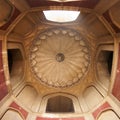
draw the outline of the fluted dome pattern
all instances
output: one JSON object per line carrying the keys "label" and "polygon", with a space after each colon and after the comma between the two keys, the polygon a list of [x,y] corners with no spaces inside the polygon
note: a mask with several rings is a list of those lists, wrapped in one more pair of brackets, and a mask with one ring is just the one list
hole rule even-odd
{"label": "fluted dome pattern", "polygon": [[30,62],[32,70],[34,74],[37,78],[39,80],[43,83],[49,86],[55,87],[59,88],[66,87],[70,86],[78,82],[82,79],[86,72],[87,72],[90,61],[90,52],[87,44],[83,37],[82,38],[81,34],[75,31],[70,29],[62,28],[56,29],[58,28],[53,28],[39,34],[33,42],[30,49]]}

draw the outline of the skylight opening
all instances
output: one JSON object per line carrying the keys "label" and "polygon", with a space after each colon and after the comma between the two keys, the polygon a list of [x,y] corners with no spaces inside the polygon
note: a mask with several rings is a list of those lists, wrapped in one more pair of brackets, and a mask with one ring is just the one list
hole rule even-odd
{"label": "skylight opening", "polygon": [[48,11],[43,11],[44,14],[47,20],[54,22],[59,22],[60,23],[67,22],[71,22],[76,20],[80,13],[80,11],[73,11],[59,10],[46,10]]}

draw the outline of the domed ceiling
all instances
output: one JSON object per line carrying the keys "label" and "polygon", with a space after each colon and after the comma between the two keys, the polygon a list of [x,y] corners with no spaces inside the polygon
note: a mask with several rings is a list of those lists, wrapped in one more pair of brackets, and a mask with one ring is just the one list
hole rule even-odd
{"label": "domed ceiling", "polygon": [[74,30],[63,28],[54,28],[43,32],[36,35],[37,36],[33,42],[30,48],[30,62],[32,70],[34,74],[40,82],[41,82],[49,86],[60,88],[65,87],[71,86],[83,79],[87,72],[89,64],[90,64],[90,52],[89,48],[85,39],[81,34]]}
{"label": "domed ceiling", "polygon": [[[23,0],[19,1],[15,0],[6,1],[2,0],[0,6],[4,6],[3,12],[5,16],[0,16],[1,21],[1,33],[2,33],[1,38],[5,35],[4,39],[9,43],[16,42],[22,44],[25,50],[26,51],[22,50],[23,59],[25,59],[25,67],[27,72],[25,74],[25,79],[26,83],[33,85],[37,90],[41,92],[41,88],[45,85],[47,86],[44,91],[50,92],[47,88],[48,86],[53,87],[52,89],[54,92],[54,88],[68,88],[67,90],[71,87],[72,92],[78,90],[78,94],[87,87],[90,83],[94,83],[96,79],[96,75],[98,71],[96,71],[96,52],[99,46],[105,43],[111,45],[114,41],[113,37],[118,37],[120,29],[119,28],[119,13],[120,13],[118,9],[120,4],[119,0],[114,1],[110,0],[108,5],[108,1],[96,0],[80,0],[72,1],[67,0],[63,1],[57,0],[46,0],[42,1],[34,0],[35,1],[29,0]],[[46,19],[43,13],[44,10],[59,10],[67,10],[80,11],[78,18],[73,22],[63,23],[51,22]],[[6,20],[8,16],[8,13],[10,13],[10,18],[5,23],[5,18]],[[74,85],[80,86],[74,90],[75,86]],[[7,71],[6,75],[9,79],[9,75]],[[80,84],[75,84],[79,82]],[[39,84],[36,83],[43,83]]]}
{"label": "domed ceiling", "polygon": [[[74,115],[70,113],[69,115],[73,117],[78,117],[85,119],[97,120],[99,115],[105,112],[109,112],[108,116],[112,118],[110,111],[115,111],[115,116],[120,116],[119,103],[117,99],[120,101],[120,73],[119,69],[120,57],[120,16],[119,18],[120,10],[120,0],[0,0],[0,8],[1,12],[0,17],[0,39],[1,37],[0,46],[0,64],[1,70],[0,74],[1,78],[0,89],[0,100],[6,101],[1,103],[0,107],[0,119],[4,116],[6,111],[10,109],[17,111],[24,115],[24,108],[28,113],[28,117],[26,114],[24,119],[32,120],[30,119],[39,120],[40,116],[47,112],[51,112],[49,108],[56,108],[57,104],[64,100],[62,108],[67,108],[67,103],[73,103]],[[54,22],[47,20],[44,14],[44,10],[58,10],[79,11],[80,13],[78,17],[75,21],[62,23]],[[66,115],[64,119],[70,116]],[[1,106],[4,102],[5,106]],[[61,113],[59,118],[61,120]]]}

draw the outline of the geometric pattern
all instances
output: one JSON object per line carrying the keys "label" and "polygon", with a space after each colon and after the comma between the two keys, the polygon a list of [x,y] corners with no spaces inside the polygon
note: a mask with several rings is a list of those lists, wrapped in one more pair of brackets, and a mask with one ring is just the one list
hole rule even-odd
{"label": "geometric pattern", "polygon": [[30,48],[30,62],[32,71],[38,80],[42,83],[48,86],[59,88],[63,88],[74,85],[74,84],[79,82],[86,74],[88,70],[88,67],[90,63],[90,51],[86,41],[85,40],[80,33],[77,32],[77,31],[65,28],[51,28],[53,29],[49,29],[43,32],[38,34],[35,39],[34,39]]}

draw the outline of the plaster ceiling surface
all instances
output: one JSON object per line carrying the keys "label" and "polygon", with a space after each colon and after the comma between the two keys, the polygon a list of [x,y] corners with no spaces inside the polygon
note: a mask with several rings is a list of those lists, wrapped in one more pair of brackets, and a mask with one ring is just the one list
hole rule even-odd
{"label": "plaster ceiling surface", "polygon": [[[90,59],[90,55],[95,56],[90,54],[89,48],[93,49],[94,53],[97,46],[96,43],[99,44],[99,43],[103,44],[106,41],[113,43],[114,39],[113,38],[115,34],[119,36],[120,27],[119,14],[119,10],[120,0],[108,0],[110,1],[104,0],[82,0],[72,1],[67,0],[66,2],[60,1],[59,2],[50,0],[19,0],[21,1],[15,0],[9,0],[9,2],[6,0],[2,0],[0,6],[4,7],[1,11],[0,20],[0,27],[1,33],[5,32],[5,34],[8,38],[8,41],[18,41],[23,44],[25,43],[25,48],[28,53],[27,48],[31,47],[29,60],[32,68],[31,68],[38,81],[48,86],[51,86],[59,88],[71,86],[80,81],[85,81],[84,77],[86,77],[84,73],[88,71],[89,65],[92,60]],[[42,10],[59,10],[57,9],[64,10],[71,10],[80,11],[81,13],[76,21],[69,23],[59,24],[54,22],[52,23],[46,20]],[[63,33],[64,29],[53,29],[50,35],[49,30],[38,34],[37,33],[38,37],[32,39],[36,33],[35,28],[39,27],[41,31],[46,29],[48,27],[56,27],[58,28],[62,26],[65,27],[73,28],[73,29],[81,32],[85,31],[85,36],[89,42],[89,46],[85,38],[81,40],[81,34],[78,38],[80,40],[76,40],[76,35],[79,35],[76,31],[65,29],[66,34]],[[65,50],[65,44],[72,44],[71,48],[71,52],[76,50],[73,57],[77,56],[78,58],[73,60],[73,59],[69,57],[69,48],[67,52]],[[58,44],[56,44],[55,40],[57,37],[59,45],[64,46],[61,50],[63,51],[58,51],[57,50],[55,54],[52,50],[59,48]],[[51,62],[46,64],[44,61],[46,62],[51,53],[52,55]],[[49,42],[54,46],[51,48],[47,46]],[[51,64],[55,66],[53,70],[52,66],[50,71]],[[80,41],[85,45],[83,47],[80,43]],[[84,59],[86,65],[82,64]],[[29,45],[32,40],[33,42],[31,46]],[[37,49],[37,51],[32,51],[32,49]],[[53,74],[56,76],[53,80]],[[80,57],[81,54],[85,57]],[[45,64],[45,67],[42,67],[43,64]],[[91,74],[94,71],[90,70]],[[60,63],[62,67],[59,68]],[[61,72],[54,72],[57,71],[63,71]],[[10,9],[13,10],[10,13]],[[10,38],[9,40],[9,36],[13,36]],[[66,41],[63,41],[64,37]],[[64,43],[60,43],[61,40]],[[71,40],[73,42],[67,42]],[[58,61],[60,56],[60,62]],[[25,80],[29,82],[29,79]],[[79,50],[80,54],[77,53]],[[9,21],[4,21],[6,19]],[[5,11],[4,8],[7,8]],[[72,31],[72,34],[69,32]],[[40,63],[40,66],[37,64]],[[1,16],[3,14],[5,16]],[[36,69],[38,69],[38,73]],[[7,15],[10,14],[10,16]],[[15,38],[15,40],[12,39]],[[39,48],[38,44],[39,42]],[[40,55],[37,54],[40,53]],[[80,66],[77,65],[80,64]],[[82,67],[80,67],[83,66],[83,70]],[[70,73],[73,72],[73,74]],[[31,33],[32,30],[32,35]],[[81,73],[81,78],[80,76]]]}
{"label": "plaster ceiling surface", "polygon": [[[100,91],[103,96],[106,96],[106,92],[108,88],[105,86],[105,82],[103,82],[103,87],[98,77],[98,71],[96,68],[96,63],[98,48],[101,45],[114,44],[114,38],[120,34],[120,19],[119,15],[120,11],[119,8],[120,4],[120,0],[73,0],[25,0],[1,0],[0,5],[1,9],[0,22],[0,30],[1,34],[4,33],[7,42],[19,43],[23,46],[25,51],[23,53],[25,64],[25,72],[23,76],[25,75],[25,84],[33,86],[41,96],[44,96],[55,92],[60,93],[67,93],[71,95],[80,96],[84,95],[86,88],[92,85],[97,87]],[[45,19],[43,12],[45,10],[73,10],[81,12],[76,21],[67,23],[60,24],[56,22],[51,22]],[[89,98],[91,90],[86,96]],[[95,99],[93,99],[96,96],[92,96],[93,104]],[[90,99],[85,103],[87,104]],[[8,78],[9,75],[5,77]],[[99,81],[100,85],[97,83]],[[107,76],[103,76],[103,78]],[[6,49],[6,42],[5,47]],[[104,79],[101,80],[104,81]]]}
{"label": "plaster ceiling surface", "polygon": [[[3,19],[4,21],[1,21],[0,24],[2,24],[4,23],[5,24],[1,26],[1,30],[5,30],[9,29],[9,34],[14,33],[19,36],[20,35],[27,35],[27,33],[30,33],[35,27],[36,26],[42,24],[47,24],[56,25],[56,23],[48,23],[50,22],[46,20],[44,15],[43,14],[43,10],[69,10],[80,11],[81,13],[78,18],[74,23],[71,23],[68,25],[76,23],[82,25],[83,27],[83,29],[90,29],[91,33],[95,34],[95,36],[100,37],[102,37],[106,35],[112,34],[112,35],[119,32],[119,17],[117,17],[119,13],[120,12],[115,12],[116,10],[119,11],[118,9],[119,5],[119,0],[113,0],[115,1],[110,0],[108,5],[106,7],[107,1],[99,0],[90,0],[92,1],[86,0],[74,0],[76,1],[68,0],[43,0],[38,0],[40,1],[34,0],[23,0],[19,1],[15,0],[9,0],[9,2],[2,0],[1,6],[6,8],[8,3],[10,7],[13,8],[13,11],[10,16],[7,16],[7,15],[9,12],[9,10],[2,10],[2,14],[0,15],[4,14],[8,17],[6,17]],[[24,16],[22,17],[16,21],[17,17],[19,17],[20,16]],[[100,26],[102,28],[96,28]],[[95,29],[99,29],[99,32]],[[97,19],[94,18],[97,17]],[[6,20],[7,18],[7,22]],[[17,25],[16,23],[17,21]],[[104,35],[103,33],[104,31]]]}
{"label": "plaster ceiling surface", "polygon": [[62,28],[54,28],[38,34],[35,40],[34,39],[30,48],[30,60],[32,71],[39,81],[49,86],[61,88],[62,87],[67,87],[72,85],[78,82],[83,79],[83,78],[87,72],[89,64],[90,64],[90,52],[89,48],[85,39],[82,35],[74,30]]}

